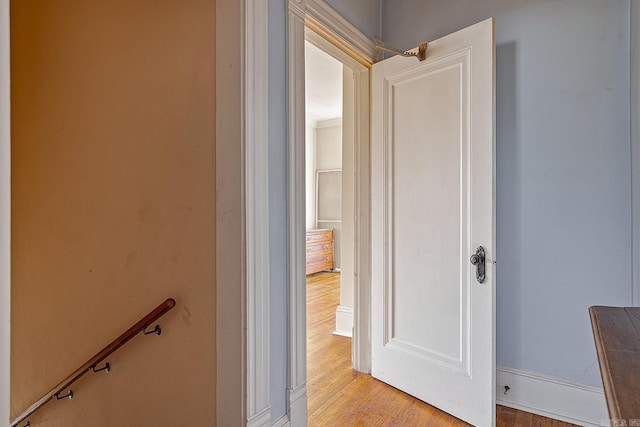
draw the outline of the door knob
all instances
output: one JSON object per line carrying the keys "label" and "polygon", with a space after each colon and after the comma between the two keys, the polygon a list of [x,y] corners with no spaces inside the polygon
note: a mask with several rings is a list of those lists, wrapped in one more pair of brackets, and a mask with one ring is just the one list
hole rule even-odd
{"label": "door knob", "polygon": [[470,257],[470,261],[472,265],[476,266],[476,278],[479,283],[483,283],[485,280],[485,251],[483,247],[479,246],[474,254]]}

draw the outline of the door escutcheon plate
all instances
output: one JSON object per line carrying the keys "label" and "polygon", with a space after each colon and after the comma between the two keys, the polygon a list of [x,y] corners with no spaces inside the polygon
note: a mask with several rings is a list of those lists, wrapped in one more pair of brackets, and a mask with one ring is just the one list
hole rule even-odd
{"label": "door escutcheon plate", "polygon": [[479,246],[476,251],[476,253],[471,256],[470,260],[471,264],[476,266],[476,278],[479,283],[483,283],[486,277],[485,272],[485,249],[481,246]]}

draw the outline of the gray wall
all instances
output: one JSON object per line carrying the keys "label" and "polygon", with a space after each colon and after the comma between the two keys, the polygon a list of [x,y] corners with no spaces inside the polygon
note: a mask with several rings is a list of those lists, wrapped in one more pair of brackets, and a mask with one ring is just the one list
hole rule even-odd
{"label": "gray wall", "polygon": [[387,43],[405,49],[439,37],[492,16],[496,18],[497,62],[497,364],[589,385],[601,386],[587,309],[591,304],[631,305],[631,265],[630,74],[630,0],[382,0],[382,35]]}
{"label": "gray wall", "polygon": [[270,335],[271,339],[270,348],[271,365],[270,378],[270,392],[272,421],[276,421],[286,414],[287,357],[287,258],[286,245],[287,239],[286,216],[286,128],[285,124],[286,114],[286,82],[285,78],[286,62],[285,48],[286,44],[286,3],[281,0],[269,0],[269,116],[268,120],[269,132],[269,168],[270,220],[270,310],[271,316]]}
{"label": "gray wall", "polygon": [[366,35],[370,38],[381,35],[381,31],[380,27],[381,21],[380,10],[381,4],[381,0],[324,0],[328,4]]}
{"label": "gray wall", "polygon": [[631,3],[631,85],[631,113],[632,121],[631,125],[632,143],[632,169],[633,235],[634,240],[632,254],[635,263],[633,275],[634,283],[634,288],[633,297],[635,306],[640,306],[640,5],[637,1]]}

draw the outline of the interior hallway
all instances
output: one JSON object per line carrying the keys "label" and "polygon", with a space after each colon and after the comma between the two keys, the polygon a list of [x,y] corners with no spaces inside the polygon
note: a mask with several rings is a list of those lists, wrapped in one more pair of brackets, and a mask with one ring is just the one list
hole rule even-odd
{"label": "interior hallway", "polygon": [[[307,277],[307,295],[308,395],[308,426],[468,426],[468,424],[373,378],[369,375],[359,373],[351,369],[351,339],[331,334],[335,328],[335,309],[339,302],[340,273],[318,273]],[[497,426],[511,426],[568,427],[573,425],[566,423],[501,406],[497,406]]]}

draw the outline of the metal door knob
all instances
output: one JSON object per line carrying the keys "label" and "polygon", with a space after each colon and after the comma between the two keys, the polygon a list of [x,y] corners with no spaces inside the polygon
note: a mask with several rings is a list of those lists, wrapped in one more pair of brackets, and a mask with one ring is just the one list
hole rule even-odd
{"label": "metal door knob", "polygon": [[483,247],[479,246],[474,254],[470,257],[470,261],[472,265],[476,266],[476,278],[479,283],[483,283],[485,280],[485,251]]}

